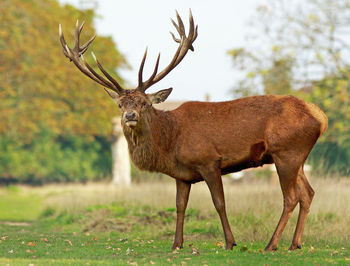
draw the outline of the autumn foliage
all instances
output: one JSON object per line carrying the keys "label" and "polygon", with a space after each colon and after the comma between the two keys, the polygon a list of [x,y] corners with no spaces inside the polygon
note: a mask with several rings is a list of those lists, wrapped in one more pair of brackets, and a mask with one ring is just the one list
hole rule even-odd
{"label": "autumn foliage", "polygon": [[[87,21],[82,36],[82,43],[96,33],[93,27],[94,12],[90,10],[82,11],[68,5],[60,6],[56,0],[3,0],[0,4],[0,156],[0,177],[39,182],[62,180],[78,180],[93,179],[108,175],[109,171],[108,159],[110,161],[108,140],[111,132],[111,118],[117,114],[117,110],[103,90],[83,75],[63,56],[58,36],[58,24],[61,23],[66,33],[67,40],[72,41],[76,19]],[[98,36],[98,41],[92,44],[91,48],[112,74],[122,82],[115,71],[119,68],[127,66],[125,59],[118,51],[115,44],[111,38]],[[87,56],[86,60],[91,61],[91,57]]]}

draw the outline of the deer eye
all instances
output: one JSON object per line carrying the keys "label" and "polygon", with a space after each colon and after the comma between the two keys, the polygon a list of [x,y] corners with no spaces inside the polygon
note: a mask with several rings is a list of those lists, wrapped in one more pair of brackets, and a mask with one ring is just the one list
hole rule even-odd
{"label": "deer eye", "polygon": [[142,101],[142,106],[146,106],[147,103],[144,101],[143,103]]}
{"label": "deer eye", "polygon": [[118,104],[118,107],[121,108],[122,107],[121,104]]}

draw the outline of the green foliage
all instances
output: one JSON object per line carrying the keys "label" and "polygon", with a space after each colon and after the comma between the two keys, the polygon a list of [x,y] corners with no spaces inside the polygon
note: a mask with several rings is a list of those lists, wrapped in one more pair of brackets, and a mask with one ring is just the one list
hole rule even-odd
{"label": "green foliage", "polygon": [[81,181],[96,180],[109,175],[109,165],[111,165],[111,156],[109,152],[98,139],[85,139],[81,137],[68,135],[64,136],[54,137],[48,132],[43,132],[29,143],[20,145],[11,139],[4,137],[0,138],[0,162],[0,171],[6,178],[12,178],[25,183],[39,184],[47,182],[70,181]]}
{"label": "green foliage", "polygon": [[52,217],[56,212],[55,208],[51,207],[47,207],[40,213],[40,217],[41,219],[45,218]]}
{"label": "green foliage", "polygon": [[[242,79],[239,80],[232,90],[233,95],[237,97],[244,97],[259,94],[274,94],[279,95],[290,94],[292,90],[292,76],[293,58],[289,56],[281,56],[274,46],[271,50],[272,54],[267,58],[258,57],[242,48],[230,50],[228,53],[232,57],[234,64],[239,70],[243,72]],[[251,68],[252,64],[255,66]]]}
{"label": "green foliage", "polygon": [[287,58],[283,58],[279,59],[273,60],[272,65],[269,70],[261,71],[265,94],[273,94],[282,95],[291,93],[291,84],[292,80],[291,75],[291,69],[293,64],[292,61]]}
{"label": "green foliage", "polygon": [[325,134],[321,139],[319,143],[314,149],[311,155],[311,162],[316,169],[333,174],[338,173],[342,175],[350,176],[350,99],[350,71],[346,70],[337,75],[327,76],[323,79],[314,83],[312,93],[303,92],[299,92],[299,95],[307,100],[315,103],[325,111],[328,117],[329,121],[328,129]]}
{"label": "green foliage", "polygon": [[65,211],[63,211],[55,218],[55,222],[63,226],[65,225],[69,225],[73,223],[76,219],[75,220],[76,215],[72,213],[69,213]]}
{"label": "green foliage", "polygon": [[[94,179],[109,175],[110,149],[108,142],[112,127],[111,118],[118,113],[110,99],[100,87],[82,74],[76,68],[62,53],[58,35],[58,23],[62,24],[68,44],[73,43],[73,33],[76,19],[86,22],[81,38],[82,43],[96,33],[92,27],[95,15],[92,10],[81,11],[69,5],[61,7],[56,0],[2,0],[0,6],[0,120],[0,177],[7,178],[11,177],[25,182],[73,181]],[[115,47],[112,38],[99,36],[91,46],[98,58],[114,76],[122,82],[116,72],[117,68],[126,66],[125,60]],[[85,56],[88,62],[92,61],[91,56]]]}
{"label": "green foliage", "polygon": [[110,212],[111,212],[112,215],[116,217],[122,217],[126,215],[127,213],[127,209],[123,206],[114,202],[110,204],[108,204],[89,206],[86,211],[93,212],[97,210],[106,210]]}

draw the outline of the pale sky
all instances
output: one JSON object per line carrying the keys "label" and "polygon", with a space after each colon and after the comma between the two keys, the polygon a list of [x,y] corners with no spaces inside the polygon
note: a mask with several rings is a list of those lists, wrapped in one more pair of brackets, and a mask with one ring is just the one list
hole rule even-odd
{"label": "pale sky", "polygon": [[[175,1],[153,0],[129,0],[125,1],[115,0],[99,0],[97,6],[97,13],[101,17],[95,20],[95,27],[98,35],[107,35],[112,36],[119,49],[125,56],[132,69],[120,71],[122,77],[128,81],[129,85],[136,85],[139,65],[146,47],[148,47],[148,55],[144,71],[144,81],[148,78],[154,67],[157,54],[161,52],[161,57],[159,70],[163,69],[171,60],[177,48],[177,44],[173,40],[169,32],[177,33],[170,20],[172,17],[176,22],[175,9],[178,11],[188,30],[188,20],[189,8],[191,8],[195,22],[198,26],[198,37],[194,44],[194,52],[189,51],[183,61],[162,80],[150,88],[147,92],[153,92],[173,86],[173,91],[168,100],[204,100],[207,92],[212,101],[221,101],[233,99],[229,92],[236,82],[237,76],[230,57],[227,53],[228,50],[243,46],[245,33],[249,19],[257,7],[266,1],[260,0],[246,0],[242,1],[226,0],[211,1],[207,0],[179,0]],[[88,0],[59,0],[60,3],[70,3],[77,7]],[[76,18],[72,18],[72,25],[63,25],[64,29],[75,25]],[[97,37],[94,42],[99,42]]]}

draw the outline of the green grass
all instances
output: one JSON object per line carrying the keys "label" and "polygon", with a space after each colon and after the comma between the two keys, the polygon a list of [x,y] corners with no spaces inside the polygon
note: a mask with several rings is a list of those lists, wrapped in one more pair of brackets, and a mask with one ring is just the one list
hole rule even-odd
{"label": "green grass", "polygon": [[[207,205],[209,198],[205,187],[193,190],[193,199],[186,213],[185,224],[185,239],[184,248],[174,252],[170,249],[174,233],[176,212],[172,184],[137,185],[129,189],[117,189],[101,185],[95,184],[87,186],[59,186],[35,188],[20,187],[0,190],[0,265],[154,265],[267,265],[313,265],[350,264],[349,217],[346,207],[336,206],[329,195],[334,195],[336,203],[343,199],[345,203],[350,197],[345,185],[330,189],[328,185],[324,187],[320,185],[319,189],[326,197],[320,197],[321,202],[315,203],[316,209],[310,213],[303,240],[303,249],[292,252],[288,251],[296,220],[295,214],[288,225],[276,252],[263,252],[279,218],[280,210],[272,204],[277,201],[271,186],[257,188],[250,186],[228,187],[228,216],[238,244],[233,251],[224,250],[223,235],[219,219],[214,209],[208,209]],[[253,199],[265,194],[265,188],[273,195],[271,201],[266,201],[263,206],[255,206],[262,203]],[[234,206],[230,205],[230,197],[231,193],[240,198],[241,202],[235,202]],[[15,224],[16,221],[26,221],[30,224]],[[323,189],[330,190],[328,195]],[[198,197],[200,204],[196,203]]]}
{"label": "green grass", "polygon": [[0,245],[0,252],[2,256],[0,264],[21,265],[65,265],[125,265],[129,264],[136,265],[152,264],[165,265],[180,265],[186,263],[190,265],[226,265],[233,264],[256,265],[275,265],[288,264],[292,265],[341,264],[349,263],[350,257],[349,247],[317,245],[311,249],[307,247],[293,252],[287,251],[287,246],[284,242],[278,252],[263,252],[265,243],[260,242],[248,243],[241,243],[231,251],[223,250],[221,241],[216,243],[215,239],[207,240],[188,241],[184,248],[175,252],[170,250],[171,240],[161,240],[134,238],[125,238],[126,235],[112,234],[100,234],[65,232],[40,232],[39,228],[2,227],[1,226],[2,239]]}
{"label": "green grass", "polygon": [[5,221],[21,222],[22,221],[33,221],[37,219],[41,212],[42,200],[39,196],[31,192],[25,191],[23,189],[16,187],[12,186],[1,190],[0,197],[0,220]]}

